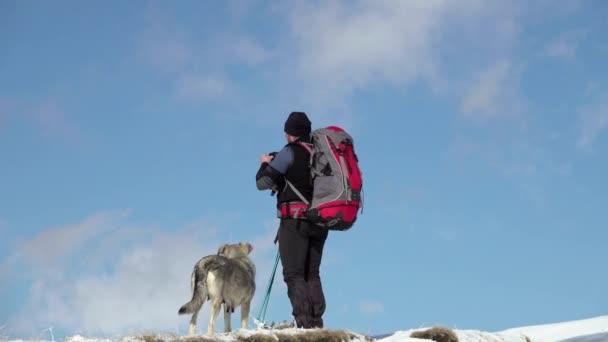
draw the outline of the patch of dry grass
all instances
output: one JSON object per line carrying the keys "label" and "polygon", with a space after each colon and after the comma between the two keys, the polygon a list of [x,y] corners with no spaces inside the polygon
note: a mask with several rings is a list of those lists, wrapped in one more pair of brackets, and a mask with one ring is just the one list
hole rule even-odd
{"label": "patch of dry grass", "polygon": [[437,326],[439,327],[433,327],[429,329],[421,331],[416,331],[411,333],[409,337],[416,338],[432,340],[436,342],[458,342],[458,338],[454,331],[448,328]]}
{"label": "patch of dry grass", "polygon": [[249,336],[237,336],[239,342],[317,342],[346,342],[360,338],[362,336],[368,341],[373,341],[370,337],[363,335],[356,335],[356,334],[342,330],[314,329],[300,333],[294,334],[289,334],[278,332],[272,335],[266,334],[253,334]]}
{"label": "patch of dry grass", "polygon": [[[369,342],[374,341],[371,337],[342,330],[316,329],[301,331],[292,333],[282,332],[282,330],[276,331],[267,331],[256,333],[255,332],[250,334],[236,333],[232,336],[235,342],[347,342],[355,340],[359,340],[362,338]],[[227,342],[226,335],[214,336],[198,335],[190,337],[182,337],[174,336],[164,337],[152,335],[146,335],[141,337],[143,342]]]}
{"label": "patch of dry grass", "polygon": [[146,335],[142,337],[143,342],[216,342],[221,341],[219,338],[211,337],[204,335],[199,335],[188,337],[170,336],[164,337],[153,335]]}

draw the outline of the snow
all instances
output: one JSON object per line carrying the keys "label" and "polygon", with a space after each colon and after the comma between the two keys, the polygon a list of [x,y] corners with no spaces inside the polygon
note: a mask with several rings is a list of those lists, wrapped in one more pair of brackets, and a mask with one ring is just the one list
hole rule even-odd
{"label": "snow", "polygon": [[[513,328],[498,332],[487,332],[475,330],[454,330],[460,342],[525,342],[529,341],[534,342],[608,342],[608,315],[593,318],[566,322]],[[237,336],[245,337],[255,334],[265,334],[269,335],[282,334],[296,335],[307,333],[304,329],[291,328],[279,330],[266,330],[262,329],[246,330],[239,329],[231,333],[217,333],[213,339],[219,342],[230,342],[237,341]],[[111,339],[105,339],[76,335],[68,338],[63,342],[143,342],[142,336],[128,336]],[[413,331],[423,330],[427,328],[422,328],[394,332],[392,335],[377,339],[376,342],[414,342],[429,341],[409,337]],[[159,340],[170,341],[178,341],[186,338],[186,336],[160,336],[156,336]],[[364,342],[368,341],[364,335],[353,333],[355,337],[351,342]],[[22,340],[12,340],[11,342],[31,342]]]}
{"label": "snow", "polygon": [[[559,323],[530,326],[509,329],[498,332],[485,332],[473,330],[454,330],[458,337],[460,342],[526,342],[526,336],[533,342],[608,342],[608,316],[601,316],[595,318]],[[377,340],[377,342],[404,342],[415,341],[420,342],[420,339],[408,338],[412,331],[425,330],[426,328],[420,329],[401,331],[397,332],[390,336]]]}
{"label": "snow", "polygon": [[[500,333],[492,333],[473,330],[454,330],[460,342],[527,342],[524,335],[514,334],[509,335]],[[376,341],[379,342],[411,342],[430,341],[428,340],[423,340],[409,337],[412,332],[426,329],[414,329],[416,330],[400,331],[388,337]]]}
{"label": "snow", "polygon": [[[247,337],[253,335],[270,335],[270,336],[278,334],[285,335],[294,335],[310,333],[310,330],[294,328],[288,328],[290,329],[273,330],[265,329],[245,330],[241,329],[228,333],[217,333],[213,336],[213,340],[219,342],[234,342],[238,341],[237,337]],[[114,340],[106,339],[89,338],[78,335],[65,339],[65,342],[143,342],[142,338],[138,336],[129,336]],[[169,336],[157,335],[156,337],[161,340],[168,341],[177,341],[186,339],[190,336]],[[363,335],[355,333],[351,333],[356,337],[350,340],[352,342],[368,342],[369,340]],[[26,342],[24,341],[10,341],[13,342]],[[208,337],[205,335],[199,335],[197,336]]]}
{"label": "snow", "polygon": [[[556,341],[563,340],[575,337],[581,337],[587,335],[593,335],[603,333],[608,334],[608,316],[602,316],[594,318],[567,322],[554,324],[532,326],[510,329],[504,332],[520,332],[525,334],[535,342]],[[608,341],[608,336],[605,340]]]}
{"label": "snow", "polygon": [[389,342],[398,342],[407,341],[407,342],[411,341],[414,342],[427,341],[429,340],[423,340],[415,338],[410,338],[409,336],[411,332],[412,331],[400,331],[388,337],[378,340],[376,341]]}

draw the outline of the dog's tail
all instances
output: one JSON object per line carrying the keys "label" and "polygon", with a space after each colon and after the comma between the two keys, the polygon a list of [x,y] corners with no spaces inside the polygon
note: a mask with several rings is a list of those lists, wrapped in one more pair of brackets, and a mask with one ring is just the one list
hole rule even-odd
{"label": "dog's tail", "polygon": [[178,314],[188,314],[196,312],[201,308],[204,302],[208,296],[208,292],[206,284],[206,279],[198,279],[200,278],[196,269],[192,272],[191,281],[191,285],[193,294],[191,301],[185,304],[179,309]]}

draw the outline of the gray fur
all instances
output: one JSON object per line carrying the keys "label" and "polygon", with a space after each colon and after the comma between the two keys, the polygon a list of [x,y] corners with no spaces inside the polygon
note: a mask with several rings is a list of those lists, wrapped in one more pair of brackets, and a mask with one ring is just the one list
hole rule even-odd
{"label": "gray fur", "polygon": [[222,304],[224,305],[224,321],[226,333],[231,330],[230,315],[237,307],[241,306],[241,328],[247,328],[247,324],[250,306],[255,292],[255,279],[256,267],[248,256],[253,248],[250,243],[223,244],[218,250],[217,255],[205,256],[195,264],[191,277],[192,297],[191,301],[183,305],[179,310],[178,314],[192,314],[190,325],[190,335],[194,334],[198,314],[204,302],[210,300],[212,305],[211,316],[208,329],[208,336],[213,334],[215,320]]}

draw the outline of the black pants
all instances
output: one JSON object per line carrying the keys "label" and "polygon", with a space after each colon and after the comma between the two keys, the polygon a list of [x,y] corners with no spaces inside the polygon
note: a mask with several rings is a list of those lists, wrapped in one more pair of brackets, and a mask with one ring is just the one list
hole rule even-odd
{"label": "black pants", "polygon": [[279,249],[283,271],[284,280],[288,289],[288,295],[293,309],[292,313],[298,327],[307,328],[323,327],[323,321],[322,317],[325,311],[326,304],[320,277],[320,267],[324,245],[328,235],[327,229],[311,224],[308,220],[294,219],[282,219],[279,231]]}

